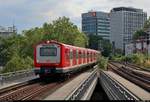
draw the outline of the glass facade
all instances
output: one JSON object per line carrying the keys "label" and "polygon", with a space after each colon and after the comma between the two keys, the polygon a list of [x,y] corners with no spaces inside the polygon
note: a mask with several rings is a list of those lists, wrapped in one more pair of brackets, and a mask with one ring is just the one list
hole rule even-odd
{"label": "glass facade", "polygon": [[109,13],[99,12],[89,12],[87,13],[83,13],[82,16],[82,31],[88,35],[91,34],[95,35],[99,35],[103,37],[104,39],[108,39],[109,41],[110,31],[110,20],[108,14]]}

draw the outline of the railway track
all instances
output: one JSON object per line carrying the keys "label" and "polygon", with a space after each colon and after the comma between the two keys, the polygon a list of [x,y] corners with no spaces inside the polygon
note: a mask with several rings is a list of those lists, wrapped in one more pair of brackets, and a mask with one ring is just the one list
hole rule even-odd
{"label": "railway track", "polygon": [[67,81],[62,82],[58,81],[57,83],[57,81],[51,82],[40,82],[40,79],[36,80],[38,81],[34,81],[30,83],[27,83],[15,85],[4,89],[0,90],[0,100],[3,101],[7,101],[22,100],[39,100],[43,98],[44,96],[45,98],[45,95],[50,93],[54,91],[58,88],[60,87],[67,82],[71,80],[71,79]]}
{"label": "railway track", "polygon": [[[0,92],[0,100],[2,101],[6,101],[23,100],[41,100],[43,99],[48,95],[52,93],[59,88],[65,84],[72,80],[83,72],[86,70],[81,71],[80,73],[72,74],[69,79],[61,80],[56,80],[58,79],[60,78],[56,78],[55,82],[54,80],[52,81],[45,80],[47,81],[41,81],[41,79],[37,79],[33,81],[33,80],[29,82],[27,82],[20,84],[8,87],[4,89],[1,89]],[[90,69],[86,71],[91,71],[91,69]]]}
{"label": "railway track", "polygon": [[127,63],[127,65],[133,68],[141,70],[148,72],[150,72],[150,69],[142,68],[137,65],[129,63]]}
{"label": "railway track", "polygon": [[123,64],[123,65],[128,66],[134,69],[143,71],[150,72],[150,69],[141,67],[141,66],[136,65],[132,63],[127,62],[123,62],[113,61],[109,61],[111,62]]}
{"label": "railway track", "polygon": [[[147,70],[144,68],[139,67],[136,65],[135,65],[128,63],[120,63],[120,64],[123,68],[128,70],[134,74],[140,77],[144,78],[150,82],[150,72],[147,68]],[[115,62],[114,61],[114,63],[115,63]],[[116,62],[116,64],[117,64],[117,63]]]}
{"label": "railway track", "polygon": [[119,63],[109,62],[108,67],[109,70],[111,70],[116,73],[120,75],[121,76],[122,76],[132,82],[136,84],[149,92],[150,92],[150,75],[149,74],[145,74],[139,71],[134,70],[133,68],[129,68],[129,66],[127,67],[123,65],[122,65]]}

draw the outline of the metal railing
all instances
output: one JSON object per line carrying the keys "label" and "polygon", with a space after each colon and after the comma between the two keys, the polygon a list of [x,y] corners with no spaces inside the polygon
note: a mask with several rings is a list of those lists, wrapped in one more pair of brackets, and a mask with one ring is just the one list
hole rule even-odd
{"label": "metal railing", "polygon": [[137,97],[137,96],[132,93],[122,85],[111,77],[104,72],[102,70],[100,73],[100,82],[102,86],[110,100],[142,100]]}
{"label": "metal railing", "polygon": [[79,87],[78,87],[64,100],[80,100],[83,96],[87,90],[90,86],[93,81],[97,76],[97,69],[96,67],[89,77],[80,84]]}
{"label": "metal railing", "polygon": [[35,75],[34,74],[34,69],[30,69],[26,70],[23,70],[12,72],[1,74],[0,75],[0,84],[3,85],[4,83],[8,83],[16,80],[20,80],[19,79],[31,76]]}

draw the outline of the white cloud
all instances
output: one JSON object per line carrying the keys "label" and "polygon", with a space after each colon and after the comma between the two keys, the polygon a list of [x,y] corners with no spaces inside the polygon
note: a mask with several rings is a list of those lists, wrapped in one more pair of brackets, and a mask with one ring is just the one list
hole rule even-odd
{"label": "white cloud", "polygon": [[[54,7],[52,8],[54,9],[49,9],[46,13],[45,11],[45,15],[50,17],[51,19],[49,20],[52,20],[60,16],[67,16],[71,18],[71,20],[75,21],[74,23],[78,25],[80,28],[81,19],[81,13],[88,12],[90,10],[103,11],[108,12],[114,7],[124,6],[127,7],[132,7],[144,9],[148,14],[149,16],[150,14],[149,4],[149,0],[63,0],[63,2],[59,3]],[[79,20],[80,22],[77,22],[77,20],[75,20],[75,18]]]}
{"label": "white cloud", "polygon": [[12,20],[12,18],[15,18],[16,23],[17,22],[19,29],[30,28],[28,27],[37,26],[43,25],[41,24],[45,22],[50,22],[55,19],[61,16],[65,16],[70,17],[71,20],[80,27],[81,25],[81,13],[87,12],[90,10],[103,11],[108,12],[114,7],[118,7],[120,6],[140,8],[147,12],[149,16],[150,14],[150,7],[149,9],[150,0],[0,0],[0,20],[1,24],[6,24]]}

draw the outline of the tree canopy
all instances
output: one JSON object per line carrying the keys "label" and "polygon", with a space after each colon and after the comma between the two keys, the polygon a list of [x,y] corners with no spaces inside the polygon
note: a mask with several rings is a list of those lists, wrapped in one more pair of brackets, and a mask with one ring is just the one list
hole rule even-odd
{"label": "tree canopy", "polygon": [[93,35],[91,34],[88,36],[89,40],[89,46],[88,47],[92,49],[99,50],[101,51],[103,56],[107,57],[111,55],[110,54],[112,50],[112,46],[110,42],[108,41],[110,40],[106,40],[104,39],[99,35]]}
{"label": "tree canopy", "polygon": [[144,23],[144,28],[142,29],[146,30],[150,28],[150,16],[147,21],[146,19],[145,25]]}
{"label": "tree canopy", "polygon": [[136,40],[142,37],[144,37],[148,34],[146,32],[150,27],[150,18],[149,16],[148,20],[145,21],[144,26],[142,29],[136,31],[133,36],[133,40]]}
{"label": "tree canopy", "polygon": [[142,37],[145,37],[147,35],[146,31],[145,33],[143,29],[140,30],[138,30],[134,33],[133,38],[133,40],[136,40]]}
{"label": "tree canopy", "polygon": [[89,36],[88,34],[89,42],[89,48],[97,50],[100,50],[98,48],[101,46],[99,45],[101,40],[102,40],[102,37],[98,35],[96,35],[90,34]]}
{"label": "tree canopy", "polygon": [[63,17],[61,18],[59,18],[51,23],[50,24],[46,23],[43,26],[43,31],[44,35],[42,40],[56,40],[60,42],[68,44],[77,46],[81,47],[85,47],[87,44],[87,38],[85,34],[79,31],[76,25],[75,25],[71,22],[70,22],[69,18]]}

